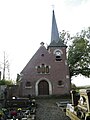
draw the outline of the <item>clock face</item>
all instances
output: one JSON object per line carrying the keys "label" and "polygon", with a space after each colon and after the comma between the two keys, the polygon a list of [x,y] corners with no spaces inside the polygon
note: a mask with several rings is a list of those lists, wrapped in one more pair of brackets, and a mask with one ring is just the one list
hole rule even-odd
{"label": "clock face", "polygon": [[60,51],[56,51],[56,55],[58,56],[62,56],[61,55]]}

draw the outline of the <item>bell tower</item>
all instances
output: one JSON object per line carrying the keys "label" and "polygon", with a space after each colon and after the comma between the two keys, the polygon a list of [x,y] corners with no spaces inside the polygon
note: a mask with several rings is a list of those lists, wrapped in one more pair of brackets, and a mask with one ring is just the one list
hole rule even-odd
{"label": "bell tower", "polygon": [[70,83],[69,72],[69,68],[67,63],[66,50],[67,47],[63,42],[59,35],[58,29],[55,17],[55,13],[53,9],[52,16],[52,22],[51,37],[51,41],[49,46],[48,47],[48,51],[50,55],[51,61],[50,59],[51,63],[50,64],[52,69],[51,69],[50,73],[52,74],[53,78],[52,77],[53,81],[54,81],[58,84],[56,85],[54,82],[53,84],[55,93],[57,90],[58,92],[56,93],[60,92],[59,93],[62,91],[61,95],[63,93],[69,93],[70,87]]}
{"label": "bell tower", "polygon": [[66,54],[66,47],[67,47],[63,42],[61,38],[60,39],[58,29],[56,21],[55,14],[54,10],[53,9],[52,16],[52,23],[51,36],[51,42],[49,46],[48,47],[48,51],[54,53],[52,54],[56,57],[56,61],[61,61],[62,59],[62,55],[65,56]]}

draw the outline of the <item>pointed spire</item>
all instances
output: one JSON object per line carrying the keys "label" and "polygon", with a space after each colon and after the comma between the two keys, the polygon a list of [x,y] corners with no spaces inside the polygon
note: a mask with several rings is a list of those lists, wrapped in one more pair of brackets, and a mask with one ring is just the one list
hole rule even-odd
{"label": "pointed spire", "polygon": [[55,17],[54,11],[53,9],[52,21],[52,25],[51,38],[51,43],[53,41],[57,43],[59,40],[59,35],[57,25]]}
{"label": "pointed spire", "polygon": [[63,42],[61,38],[59,36],[57,25],[55,17],[54,9],[53,11],[52,20],[52,25],[51,38],[51,42],[49,46],[50,47],[66,47],[66,46]]}

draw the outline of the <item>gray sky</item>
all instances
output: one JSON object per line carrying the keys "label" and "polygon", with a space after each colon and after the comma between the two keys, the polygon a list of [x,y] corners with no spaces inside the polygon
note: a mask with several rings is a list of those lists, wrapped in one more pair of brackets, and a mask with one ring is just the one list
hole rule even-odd
{"label": "gray sky", "polygon": [[54,5],[55,14],[58,28],[59,31],[66,30],[66,31],[70,31],[70,33],[74,34],[82,29],[86,28],[90,26],[90,13],[89,15],[90,7],[90,0],[1,0],[0,3],[0,46],[0,62],[3,62],[3,51],[6,51],[10,65],[10,77],[15,80],[16,78],[17,73],[20,73],[21,71],[40,46],[40,42],[42,42],[43,41],[46,45],[50,43],[51,39],[51,32],[52,12],[52,5]]}
{"label": "gray sky", "polygon": [[88,0],[64,0],[67,5],[72,6],[74,7],[79,6],[84,3],[84,5],[87,1],[88,3]]}

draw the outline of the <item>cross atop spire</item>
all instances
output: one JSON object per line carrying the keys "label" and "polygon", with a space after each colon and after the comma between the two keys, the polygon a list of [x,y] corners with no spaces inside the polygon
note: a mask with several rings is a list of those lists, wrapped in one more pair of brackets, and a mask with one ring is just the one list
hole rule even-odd
{"label": "cross atop spire", "polygon": [[53,9],[52,21],[52,25],[51,38],[51,42],[54,41],[57,43],[59,40],[59,35],[57,25],[55,17],[54,11]]}
{"label": "cross atop spire", "polygon": [[53,5],[52,5],[52,6],[53,11],[55,6]]}

